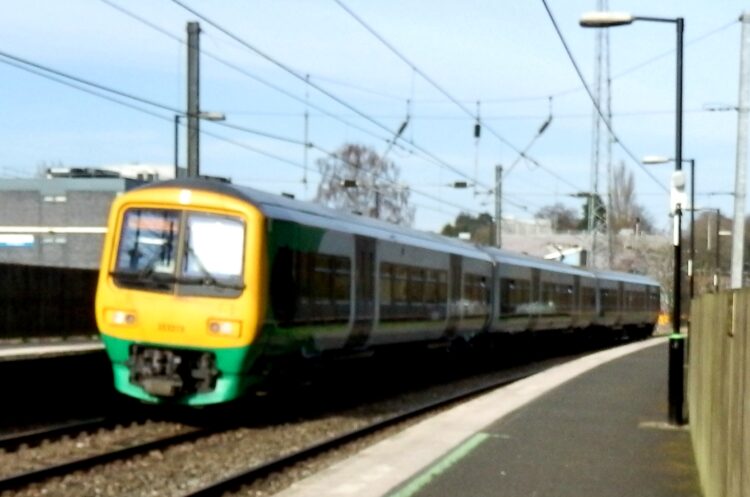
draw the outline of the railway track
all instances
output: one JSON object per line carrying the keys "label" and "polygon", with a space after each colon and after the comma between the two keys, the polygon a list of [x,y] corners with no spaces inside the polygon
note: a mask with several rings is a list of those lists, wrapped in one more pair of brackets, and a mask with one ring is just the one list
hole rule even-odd
{"label": "railway track", "polygon": [[104,427],[113,422],[103,417],[94,418],[67,422],[20,432],[0,435],[0,449],[8,451],[14,450],[23,445],[30,446],[35,446],[45,441],[54,440],[66,436],[76,435],[85,432],[95,431]]}
{"label": "railway track", "polygon": [[[32,469],[13,466],[14,473],[0,479],[0,492],[13,491],[19,496],[38,495],[41,488],[47,494],[93,494],[109,496],[120,495],[126,490],[136,496],[139,486],[165,495],[189,497],[222,495],[240,488],[268,492],[267,486],[287,485],[311,467],[322,468],[332,459],[355,451],[394,430],[401,429],[400,423],[413,423],[419,418],[492,389],[515,382],[568,359],[556,358],[478,377],[469,381],[465,377],[455,383],[438,382],[429,393],[418,391],[412,398],[407,391],[391,391],[392,398],[357,398],[357,406],[343,406],[327,412],[318,412],[314,407],[312,417],[269,417],[268,412],[289,412],[318,398],[317,392],[279,410],[256,412],[257,419],[238,427],[231,423],[199,428],[178,423],[170,427],[181,432],[155,439],[154,433],[149,433],[151,440],[142,442],[144,430],[137,426],[124,429],[139,433],[139,442],[111,442],[111,433],[104,431],[61,442],[66,447],[91,443],[100,453],[74,458],[66,451],[64,461],[48,459],[48,466],[33,469],[45,455],[45,448],[56,444],[46,444],[34,449],[24,448],[23,459]],[[46,441],[45,434],[27,434]],[[86,431],[82,425],[70,430]],[[313,423],[313,428],[304,428],[305,423]]]}
{"label": "railway track", "polygon": [[208,436],[216,432],[216,428],[200,428],[189,431],[145,442],[93,455],[77,458],[64,462],[50,465],[45,467],[0,478],[0,491],[12,490],[28,484],[42,482],[50,478],[67,474],[117,460],[125,459],[154,450],[160,450],[170,446],[194,441],[199,438]]}
{"label": "railway track", "polygon": [[317,456],[327,451],[333,450],[374,433],[394,426],[412,419],[463,401],[493,389],[508,385],[534,374],[534,372],[526,372],[496,381],[488,382],[480,386],[458,392],[370,423],[365,426],[339,434],[292,452],[253,466],[208,484],[201,488],[184,493],[179,497],[208,497],[219,496],[243,486],[248,485],[261,478],[267,477],[272,473],[282,471],[294,465]]}

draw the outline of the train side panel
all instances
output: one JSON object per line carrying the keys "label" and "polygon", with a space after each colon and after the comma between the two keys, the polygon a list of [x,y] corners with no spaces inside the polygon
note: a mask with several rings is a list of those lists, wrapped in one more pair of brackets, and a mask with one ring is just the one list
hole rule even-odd
{"label": "train side panel", "polygon": [[445,334],[451,318],[449,300],[449,293],[451,277],[451,258],[450,254],[419,247],[408,246],[388,240],[378,240],[376,274],[377,315],[375,329],[369,344],[373,346],[422,340],[429,341],[438,340]]}
{"label": "train side panel", "polygon": [[342,348],[350,338],[354,320],[354,309],[352,305],[355,290],[354,279],[355,273],[354,256],[355,238],[351,234],[281,219],[268,219],[268,258],[270,265],[270,278],[269,285],[270,305],[266,325],[269,349],[267,353],[271,355],[316,354],[323,351]]}

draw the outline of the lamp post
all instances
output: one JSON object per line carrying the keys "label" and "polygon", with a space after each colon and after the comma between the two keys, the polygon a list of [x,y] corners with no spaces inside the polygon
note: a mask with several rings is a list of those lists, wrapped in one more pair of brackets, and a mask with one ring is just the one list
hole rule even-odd
{"label": "lamp post", "polygon": [[[718,208],[698,208],[694,210],[709,211],[713,212],[716,218],[716,225],[714,231],[715,242],[714,255],[714,264],[713,287],[714,292],[719,292],[720,276],[720,236],[731,236],[732,232],[728,230],[721,230],[721,210]],[[710,226],[709,224],[707,231],[707,252],[712,250],[711,244]]]}
{"label": "lamp post", "polygon": [[[674,424],[685,424],[686,420],[683,409],[684,405],[684,336],[680,334],[681,314],[681,213],[682,206],[677,202],[674,212],[674,289],[672,320],[673,324],[673,334],[670,338],[669,357],[669,420]],[[683,43],[684,21],[682,17],[670,18],[635,16],[629,13],[617,12],[590,12],[582,15],[579,22],[582,27],[604,28],[630,24],[636,21],[645,21],[676,24],[676,101],[675,124],[675,173],[680,172],[682,168],[683,78]]]}
{"label": "lamp post", "polygon": [[[174,176],[177,180],[179,169],[179,133],[180,119],[187,116],[184,114],[175,114],[174,119]],[[226,118],[225,114],[218,112],[199,112],[197,118],[209,121],[224,121]]]}
{"label": "lamp post", "polygon": [[[716,224],[714,232],[715,240],[715,253],[714,264],[713,287],[715,293],[718,293],[719,289],[720,259],[720,236],[723,234],[720,228],[721,222],[721,212],[719,208],[705,208],[706,211],[714,211],[716,218]],[[710,241],[710,236],[708,236],[707,250],[711,250]]]}
{"label": "lamp post", "polygon": [[[695,224],[694,216],[695,208],[695,159],[682,159],[682,163],[690,163],[690,232],[689,249],[688,268],[689,290],[689,296],[691,300],[694,296],[694,275],[695,253],[695,242],[694,238]],[[676,159],[658,156],[645,156],[642,160],[642,164],[662,164],[672,162]]]}

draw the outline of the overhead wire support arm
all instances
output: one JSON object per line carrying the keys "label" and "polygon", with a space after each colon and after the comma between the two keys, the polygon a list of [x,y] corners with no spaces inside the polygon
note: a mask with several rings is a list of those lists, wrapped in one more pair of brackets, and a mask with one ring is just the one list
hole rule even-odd
{"label": "overhead wire support arm", "polygon": [[196,16],[216,29],[246,48],[252,51],[267,61],[271,63],[330,98],[380,128],[391,133],[392,131],[384,125],[319,85],[309,81],[307,77],[279,61],[263,51],[254,46],[220,25],[211,19],[195,10],[180,0],[172,0],[172,2]]}
{"label": "overhead wire support arm", "polygon": [[[397,49],[340,0],[334,0],[338,5],[392,52],[408,66],[471,118],[477,117],[473,112],[430,77]],[[490,134],[494,136],[502,143],[518,154],[524,153],[521,149],[501,135],[486,123],[487,122],[478,121]],[[545,167],[532,157],[526,156],[526,159],[532,162],[538,167],[559,180],[561,177],[552,172],[549,168]]]}
{"label": "overhead wire support arm", "polygon": [[[305,82],[305,76],[301,74],[267,54],[221,26],[211,19],[193,9],[180,0],[170,0],[174,3],[202,20],[238,43],[300,80]],[[375,119],[318,85],[311,82],[309,85],[341,105],[349,109],[364,119],[392,135],[393,131],[389,128]],[[410,145],[438,164],[449,169],[457,174],[470,179],[469,176],[464,173],[457,168],[440,159],[422,147],[412,142]]]}
{"label": "overhead wire support arm", "polygon": [[[306,89],[306,94],[305,98],[300,97],[260,77],[249,72],[245,69],[227,60],[201,48],[201,54],[206,56],[219,63],[242,74],[247,77],[291,99],[304,104],[306,108],[311,108],[326,116],[338,121],[352,128],[374,137],[385,142],[389,142],[389,139],[375,134],[369,130],[340,117],[324,108],[309,102],[309,93]],[[171,39],[182,44],[186,44],[185,40],[173,34],[142,17],[108,0],[99,0],[123,14],[145,25]],[[308,88],[309,86],[309,75],[305,74],[305,80]],[[401,145],[397,144],[395,145],[401,147]]]}
{"label": "overhead wire support arm", "polygon": [[387,149],[384,152],[381,157],[381,159],[385,159],[392,149],[393,147],[406,129],[410,121],[409,100],[407,100],[407,110],[406,115],[404,120],[397,131],[394,135],[393,139],[389,140]]}
{"label": "overhead wire support arm", "polygon": [[[416,73],[418,74],[465,113],[471,117],[475,117],[471,110],[452,95],[417,66],[370,26],[359,16],[340,0],[334,0],[337,4],[361,25],[384,45]],[[485,124],[485,126],[490,133],[507,146],[517,152],[521,152],[515,145],[491,128]]]}
{"label": "overhead wire support arm", "polygon": [[[547,130],[553,119],[552,108],[552,101],[553,97],[549,95],[549,113],[547,119],[542,124],[535,135],[523,150],[520,151],[514,161],[503,173],[503,178],[505,178],[522,159],[531,160],[526,154],[541,135]],[[574,186],[576,189],[575,185],[570,185],[568,186]]]}

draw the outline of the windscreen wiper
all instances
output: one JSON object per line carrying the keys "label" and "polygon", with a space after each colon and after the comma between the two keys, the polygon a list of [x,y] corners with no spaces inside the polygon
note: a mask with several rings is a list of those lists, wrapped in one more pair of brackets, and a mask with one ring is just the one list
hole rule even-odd
{"label": "windscreen wiper", "polygon": [[174,278],[173,281],[179,284],[188,284],[210,286],[221,288],[240,290],[244,290],[246,285],[239,283],[222,282],[209,273],[201,276],[185,277]]}
{"label": "windscreen wiper", "polygon": [[193,259],[201,274],[199,277],[182,277],[177,279],[177,282],[181,284],[200,284],[208,286],[213,286],[223,288],[241,290],[245,290],[245,285],[241,283],[231,283],[219,281],[205,266],[192,247],[186,239],[185,242],[185,250]]}

